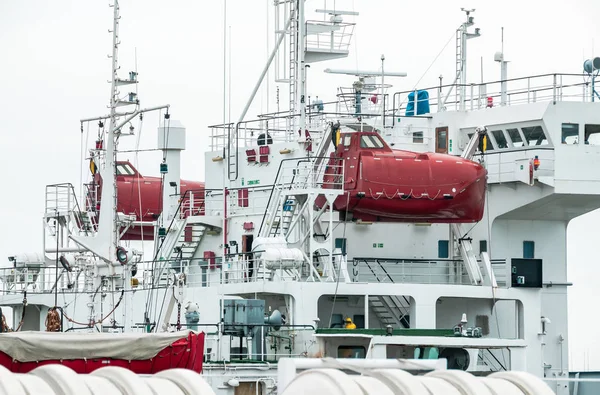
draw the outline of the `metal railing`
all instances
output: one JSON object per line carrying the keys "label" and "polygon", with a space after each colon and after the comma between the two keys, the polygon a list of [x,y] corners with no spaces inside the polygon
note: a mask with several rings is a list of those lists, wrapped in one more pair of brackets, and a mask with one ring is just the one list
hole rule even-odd
{"label": "metal railing", "polygon": [[316,50],[320,52],[335,51],[348,51],[354,30],[355,24],[351,23],[341,22],[342,23],[319,20],[305,20],[307,34],[305,38],[305,44],[307,51]]}
{"label": "metal railing", "polygon": [[[137,283],[131,287],[135,289],[165,288],[172,285],[173,273],[185,273],[187,287],[205,287],[228,284],[281,281],[297,282],[306,280],[310,274],[307,265],[302,265],[294,272],[284,265],[278,266],[271,263],[267,266],[263,260],[255,258],[253,253],[232,252],[224,259],[218,256],[212,261],[205,259],[168,259],[159,262],[164,266],[156,265],[153,270],[151,261],[138,262]],[[356,282],[381,283],[455,284],[471,284],[460,260],[434,260],[367,258],[354,258],[347,268],[351,281]],[[86,285],[86,269],[74,265],[69,273],[59,264],[58,275],[55,266],[16,267],[0,268],[0,291],[6,294],[22,292],[26,290],[29,294],[54,292],[54,287],[58,285],[58,292],[70,293],[83,292]],[[492,260],[492,268],[499,287],[510,287],[506,260]],[[345,254],[334,254],[335,265],[345,264]],[[325,278],[324,269],[316,262],[317,272]]]}
{"label": "metal railing", "polygon": [[[409,95],[414,94],[411,106],[414,110],[427,103],[431,113],[442,111],[455,111],[463,109],[468,110],[481,109],[503,105],[507,106],[530,103],[545,102],[577,101],[582,102],[591,101],[591,83],[588,76],[584,74],[564,74],[546,74],[475,84],[466,84],[466,96],[463,104],[455,99],[448,100],[455,95],[449,95],[451,91],[463,86],[459,84],[443,85],[414,90],[397,92],[392,95],[392,108],[385,111],[393,119],[391,127],[395,122],[396,117],[406,115],[409,104]],[[427,92],[427,99],[418,100],[418,92]],[[504,96],[501,88],[504,82],[506,89]]]}
{"label": "metal railing", "polygon": [[[420,284],[445,284],[468,285],[472,283],[464,266],[462,260],[442,259],[400,259],[378,258],[357,258],[353,259],[348,268],[350,276],[353,282],[405,283]],[[492,270],[499,286],[507,286],[506,260],[492,260]],[[479,262],[484,274],[482,263]]]}

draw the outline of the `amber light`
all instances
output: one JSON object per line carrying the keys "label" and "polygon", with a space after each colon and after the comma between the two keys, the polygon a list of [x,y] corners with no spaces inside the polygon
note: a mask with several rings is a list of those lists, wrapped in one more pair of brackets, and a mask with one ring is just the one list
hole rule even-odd
{"label": "amber light", "polygon": [[535,170],[537,170],[538,169],[540,165],[540,161],[538,157],[539,156],[535,156],[533,163],[534,169]]}

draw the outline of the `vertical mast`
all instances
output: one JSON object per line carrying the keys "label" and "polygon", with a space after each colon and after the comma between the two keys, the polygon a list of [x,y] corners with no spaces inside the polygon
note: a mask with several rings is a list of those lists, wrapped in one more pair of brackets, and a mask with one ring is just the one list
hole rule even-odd
{"label": "vertical mast", "polygon": [[458,89],[459,97],[459,110],[465,110],[467,76],[466,72],[467,68],[467,40],[473,38],[480,37],[480,29],[476,28],[474,33],[468,33],[467,29],[474,24],[474,17],[469,15],[475,11],[475,9],[466,9],[462,8],[460,9],[466,13],[466,20],[459,29],[460,38],[459,39],[459,48],[457,49],[459,60],[457,64],[457,81],[459,85]]}
{"label": "vertical mast", "polygon": [[305,0],[298,0],[297,19],[297,52],[296,57],[297,65],[296,70],[298,71],[295,76],[296,80],[295,84],[298,86],[296,101],[296,107],[299,111],[299,129],[302,134],[306,128],[306,107],[305,103],[306,73],[304,57],[305,57],[306,30],[305,17]]}
{"label": "vertical mast", "polygon": [[103,182],[101,201],[101,210],[99,224],[99,228],[104,231],[98,234],[104,235],[109,240],[104,240],[107,244],[108,250],[103,258],[108,258],[112,263],[118,239],[115,214],[116,212],[116,185],[115,170],[116,154],[115,139],[117,119],[116,109],[118,98],[117,77],[118,67],[118,49],[119,41],[118,37],[119,19],[119,9],[118,0],[114,0],[113,6],[113,45],[112,52],[110,114],[110,119],[106,144],[106,151],[105,166],[101,174]]}

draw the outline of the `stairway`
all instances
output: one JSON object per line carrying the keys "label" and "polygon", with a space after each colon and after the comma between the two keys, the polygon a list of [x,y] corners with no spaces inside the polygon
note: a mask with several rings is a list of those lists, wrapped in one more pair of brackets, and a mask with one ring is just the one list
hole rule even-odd
{"label": "stairway", "polygon": [[280,203],[278,206],[278,211],[272,224],[269,232],[269,236],[274,237],[279,235],[286,236],[291,224],[296,216],[297,199],[293,196],[284,196],[284,199],[280,199]]}
{"label": "stairway", "polygon": [[382,328],[390,325],[393,327],[410,328],[409,316],[410,304],[406,297],[402,296],[401,297],[388,295],[382,296],[377,296],[371,295],[368,297],[370,310],[373,311],[381,323]]}
{"label": "stairway", "polygon": [[188,224],[187,221],[183,229],[179,235],[178,239],[168,255],[168,260],[180,258],[184,260],[188,259],[192,259],[207,230],[207,227],[201,224]]}

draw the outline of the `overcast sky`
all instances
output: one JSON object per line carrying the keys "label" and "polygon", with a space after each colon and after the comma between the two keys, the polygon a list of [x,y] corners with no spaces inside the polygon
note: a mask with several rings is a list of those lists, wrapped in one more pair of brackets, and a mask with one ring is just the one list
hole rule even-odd
{"label": "overcast sky", "polygon": [[[0,200],[0,261],[11,254],[28,251],[41,251],[45,185],[62,182],[80,185],[81,134],[79,118],[106,114],[109,92],[111,38],[108,30],[112,25],[112,10],[106,1],[56,0],[0,0],[0,166],[2,177]],[[386,55],[386,71],[407,71],[408,78],[393,80],[396,90],[412,89],[422,76],[420,87],[437,85],[440,74],[446,83],[452,83],[454,71],[454,45],[452,41],[427,73],[423,74],[454,33],[464,17],[459,7],[476,8],[475,20],[483,36],[469,42],[468,82],[480,81],[480,58],[484,58],[484,78],[490,80],[499,80],[499,66],[493,60],[493,53],[500,49],[500,31],[504,26],[505,58],[510,61],[508,78],[554,72],[579,73],[584,59],[600,53],[600,2],[592,0],[550,3],[540,0],[471,1],[443,0],[418,1],[378,0],[337,0],[336,7],[359,12],[350,58],[311,66],[308,77],[309,95],[333,100],[338,85],[348,86],[352,81],[344,77],[321,73],[324,67],[379,69],[381,53]],[[123,77],[135,67],[136,52],[140,84],[139,97],[144,107],[170,103],[172,116],[187,127],[188,150],[183,153],[182,176],[187,179],[204,180],[203,152],[208,148],[209,125],[223,122],[223,1],[191,0],[121,0],[120,60]],[[598,242],[600,213],[594,212],[572,221],[568,234],[569,280],[575,284],[569,291],[571,368],[582,369],[586,351],[591,369],[600,369],[600,339],[595,335],[596,311],[586,307],[598,303],[599,293],[595,280],[600,274],[592,246]],[[231,25],[231,119],[237,119],[267,58],[267,36],[273,42],[271,0],[228,0],[227,25]],[[147,116],[141,131],[141,148],[155,148],[157,116]],[[263,89],[249,112],[249,117],[266,109],[268,96],[271,110],[275,108],[275,84],[270,84],[270,93]],[[160,159],[156,154],[139,154],[139,167],[143,174],[157,175]],[[323,18],[311,12],[318,8],[332,8],[335,1],[307,0],[311,18]],[[91,124],[89,138],[92,142],[97,128]],[[122,147],[133,147],[135,140],[130,138]],[[124,159],[137,160],[131,154]]]}

